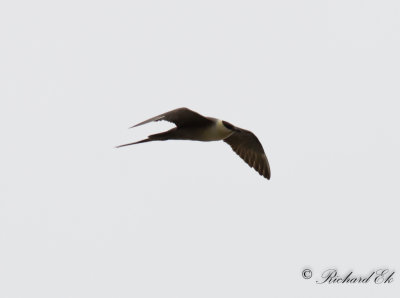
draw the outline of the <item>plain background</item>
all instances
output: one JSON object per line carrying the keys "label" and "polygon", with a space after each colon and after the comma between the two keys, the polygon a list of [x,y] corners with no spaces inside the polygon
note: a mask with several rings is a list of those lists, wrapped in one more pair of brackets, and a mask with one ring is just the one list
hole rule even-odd
{"label": "plain background", "polygon": [[[399,212],[399,187],[400,5],[398,1],[295,1],[2,1],[0,7],[0,97],[1,163],[0,176],[0,297],[379,297],[396,297],[400,291],[400,280],[396,272],[392,285],[317,285],[314,280],[327,268],[337,268],[342,275],[350,271],[363,276],[380,267],[400,271]],[[272,178],[268,182],[251,169],[222,142],[207,143],[176,141],[143,144],[120,149],[114,147],[172,127],[171,123],[154,123],[131,130],[126,128],[145,119],[182,106],[219,118],[253,131],[261,140],[271,164]],[[300,274],[305,267],[315,271],[312,280],[304,280]]]}

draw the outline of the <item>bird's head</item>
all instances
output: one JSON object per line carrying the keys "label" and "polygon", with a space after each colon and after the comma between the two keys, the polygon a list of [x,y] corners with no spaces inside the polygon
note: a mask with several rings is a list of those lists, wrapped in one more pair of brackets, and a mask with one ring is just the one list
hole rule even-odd
{"label": "bird's head", "polygon": [[225,127],[230,130],[236,132],[240,132],[240,129],[236,127],[230,123],[226,121],[222,121],[222,122],[224,126]]}

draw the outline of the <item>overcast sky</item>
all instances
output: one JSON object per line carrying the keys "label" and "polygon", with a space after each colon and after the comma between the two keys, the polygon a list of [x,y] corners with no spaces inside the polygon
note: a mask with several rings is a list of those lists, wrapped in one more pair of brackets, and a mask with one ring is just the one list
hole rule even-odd
{"label": "overcast sky", "polygon": [[[3,1],[0,5],[0,125],[1,129],[0,208],[0,297],[156,297],[395,297],[400,291],[400,277],[396,274],[392,284],[342,285],[315,284],[324,270],[335,267],[342,276],[351,271],[363,277],[378,269],[400,270],[399,214],[400,122],[400,3],[396,1],[294,1]],[[223,119],[254,132],[262,143],[271,164],[272,176],[269,182],[250,168],[223,142],[208,143],[177,141],[148,143],[119,149],[113,147],[171,128],[173,124],[158,122],[132,129],[127,127],[159,114],[183,106],[205,115]],[[314,275],[309,281],[302,278],[302,270],[310,268]]]}

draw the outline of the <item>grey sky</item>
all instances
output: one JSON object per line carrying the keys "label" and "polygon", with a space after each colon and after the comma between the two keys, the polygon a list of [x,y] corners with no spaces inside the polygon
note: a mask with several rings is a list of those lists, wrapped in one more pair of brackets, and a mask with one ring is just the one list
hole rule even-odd
{"label": "grey sky", "polygon": [[[346,286],[315,285],[315,280],[303,280],[300,271],[309,266],[317,275],[329,268],[365,274],[376,268],[400,269],[398,233],[400,146],[399,134],[400,4],[396,1],[124,1],[4,1],[0,6],[0,94],[1,102],[0,115],[2,139],[0,181],[0,297],[320,297],[324,296],[393,297],[399,292],[399,280],[390,285]],[[271,164],[272,176],[269,182],[251,169],[223,142],[206,143],[177,141],[142,144],[130,148],[114,149],[116,145],[137,140],[170,127],[170,123],[155,123],[129,130],[129,126],[153,116],[183,106],[253,131],[261,141]]]}

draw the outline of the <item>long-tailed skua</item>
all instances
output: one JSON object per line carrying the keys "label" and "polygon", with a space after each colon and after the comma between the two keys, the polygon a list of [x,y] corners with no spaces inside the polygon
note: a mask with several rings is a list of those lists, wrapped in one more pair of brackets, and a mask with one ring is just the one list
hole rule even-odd
{"label": "long-tailed skua", "polygon": [[226,121],[210,117],[203,116],[187,108],[179,108],[141,122],[131,127],[136,127],[151,122],[165,120],[173,123],[177,126],[168,131],[148,136],[148,138],[135,142],[117,146],[117,148],[136,144],[154,141],[177,140],[210,141],[217,141],[222,140],[231,146],[234,152],[240,156],[248,165],[256,170],[259,174],[270,180],[271,173],[269,163],[260,141],[252,132],[235,126]]}

